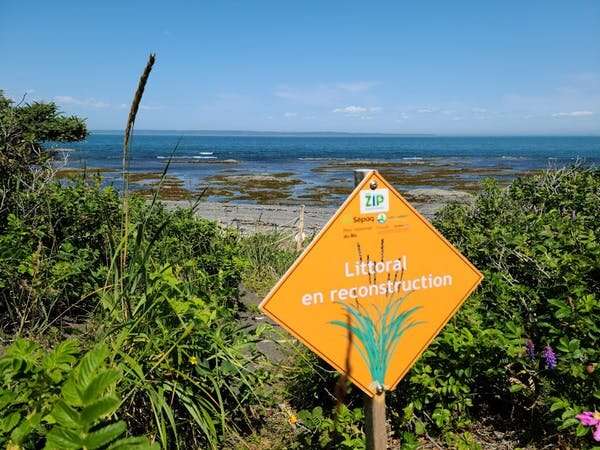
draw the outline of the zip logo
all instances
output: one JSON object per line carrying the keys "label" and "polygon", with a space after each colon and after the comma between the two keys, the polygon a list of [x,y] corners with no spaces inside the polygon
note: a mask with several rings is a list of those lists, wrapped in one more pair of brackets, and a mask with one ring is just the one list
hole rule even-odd
{"label": "zip logo", "polygon": [[389,190],[384,188],[380,189],[370,190],[364,190],[360,192],[360,213],[362,214],[387,212],[389,209]]}

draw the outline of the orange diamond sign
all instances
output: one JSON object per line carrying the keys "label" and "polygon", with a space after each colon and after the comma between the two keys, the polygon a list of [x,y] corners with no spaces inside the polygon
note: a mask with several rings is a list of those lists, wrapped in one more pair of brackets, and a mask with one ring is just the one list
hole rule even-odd
{"label": "orange diamond sign", "polygon": [[371,396],[383,389],[392,390],[483,278],[481,273],[424,218],[375,170],[367,175],[307,248],[261,303],[260,308],[264,313],[282,326]]}

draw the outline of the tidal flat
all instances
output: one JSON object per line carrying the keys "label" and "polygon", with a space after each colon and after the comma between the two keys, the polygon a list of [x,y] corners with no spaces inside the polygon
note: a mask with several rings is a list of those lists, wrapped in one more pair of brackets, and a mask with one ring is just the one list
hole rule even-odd
{"label": "tidal flat", "polygon": [[[452,202],[469,203],[480,188],[483,179],[493,178],[501,185],[506,185],[517,176],[533,172],[529,170],[517,171],[508,164],[469,166],[459,159],[437,158],[426,159],[410,158],[397,161],[370,159],[351,160],[335,159],[301,161],[283,171],[280,166],[249,167],[242,163],[218,165],[207,160],[179,160],[164,176],[161,170],[144,171],[132,170],[128,175],[130,190],[136,195],[151,198],[158,190],[158,196],[168,207],[187,206],[199,199],[202,203],[198,209],[198,215],[246,230],[277,228],[296,228],[303,205],[306,231],[313,233],[319,230],[353,189],[353,173],[355,169],[370,168],[378,170],[393,186],[425,216],[430,218],[445,205]],[[122,173],[119,169],[87,168],[84,173],[104,179],[104,183],[112,184],[120,190]],[[84,172],[76,169],[63,169],[56,175],[61,178],[72,178]],[[190,165],[195,168],[191,176],[189,171],[182,171],[177,168],[182,166],[189,170]]]}

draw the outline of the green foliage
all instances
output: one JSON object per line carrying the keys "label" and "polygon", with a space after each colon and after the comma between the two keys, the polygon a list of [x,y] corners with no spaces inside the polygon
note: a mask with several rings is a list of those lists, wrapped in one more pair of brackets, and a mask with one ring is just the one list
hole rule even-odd
{"label": "green foliage", "polygon": [[227,307],[199,294],[192,285],[179,279],[169,265],[149,274],[146,294],[133,297],[133,315],[130,320],[123,323],[123,330],[116,336],[117,342],[122,342],[127,351],[119,354],[127,368],[128,397],[133,401],[132,411],[136,410],[135,405],[141,403],[150,405],[154,414],[154,424],[142,421],[134,412],[129,417],[143,429],[156,429],[164,445],[170,442],[186,442],[186,446],[217,447],[219,437],[230,432],[230,427],[243,426],[247,419],[245,405],[258,400],[255,391],[259,388],[262,376],[255,363],[257,356],[254,345],[261,332],[247,333],[236,321]]}
{"label": "green foliage", "polygon": [[109,349],[103,345],[98,345],[86,354],[72,371],[61,389],[61,396],[55,404],[48,419],[55,424],[47,435],[45,449],[98,449],[102,448],[139,449],[159,449],[158,443],[150,444],[148,440],[142,437],[135,438],[117,439],[126,432],[126,423],[122,421],[105,424],[106,420],[117,411],[120,404],[120,400],[115,391],[115,387],[122,374],[115,368],[105,367],[105,362],[110,354]]}
{"label": "green foliage", "polygon": [[297,251],[289,247],[290,238],[282,233],[276,232],[261,232],[244,236],[239,245],[240,252],[247,263],[244,272],[243,280],[245,287],[259,294],[265,294],[285,272],[295,260],[298,255]]}
{"label": "green foliage", "polygon": [[[164,446],[179,444],[216,447],[221,436],[249,426],[247,403],[256,402],[264,374],[254,344],[261,334],[261,329],[249,332],[236,319],[238,288],[246,263],[239,251],[239,236],[184,210],[168,211],[158,205],[150,206],[132,199],[132,226],[125,270],[121,270],[117,256],[122,245],[120,238],[121,207],[115,191],[84,180],[76,180],[64,185],[52,182],[44,187],[43,198],[31,191],[20,192],[20,208],[13,208],[6,232],[0,235],[0,322],[6,332],[49,333],[53,328],[79,333],[85,323],[94,331],[85,340],[116,341],[117,353],[111,357],[123,364],[126,401],[120,408],[120,414],[137,432],[158,434]],[[139,407],[150,409],[154,414],[138,414]],[[37,215],[25,214],[34,207]]]}
{"label": "green foliage", "polygon": [[[130,227],[130,235],[123,238],[116,248],[101,301],[107,326],[101,332],[116,340],[119,350],[115,357],[126,367],[126,420],[139,431],[157,434],[163,446],[217,448],[221,438],[237,430],[249,427],[247,403],[260,401],[258,394],[263,376],[255,344],[261,337],[262,329],[246,330],[237,319],[238,286],[244,264],[237,251],[238,236],[220,228],[216,224],[198,219],[189,211],[178,210],[170,212],[157,205],[137,204],[133,209],[134,226]],[[126,265],[122,267],[118,258],[127,238],[129,242]],[[149,408],[153,414],[140,416],[137,412],[140,407]]]}
{"label": "green foliage", "polygon": [[291,448],[312,449],[353,449],[358,450],[366,448],[364,433],[362,429],[362,424],[364,417],[362,409],[358,408],[351,410],[344,405],[342,405],[330,416],[325,416],[321,407],[316,407],[311,410],[303,410],[298,413],[299,424],[298,427],[299,432],[298,437]]}
{"label": "green foliage", "polygon": [[[124,196],[121,200],[113,187],[102,188],[99,180],[79,178],[60,183],[51,180],[52,171],[42,141],[74,141],[86,137],[85,127],[79,119],[62,117],[51,103],[16,106],[0,94],[0,125],[5,133],[0,139],[1,199],[5,200],[0,206],[0,340],[16,342],[5,351],[2,361],[20,374],[6,380],[2,397],[5,407],[0,414],[3,441],[34,448],[146,448],[146,439],[122,438],[126,423],[135,433],[155,436],[167,448],[216,448],[228,435],[251,428],[251,405],[263,401],[264,361],[254,346],[263,333],[262,327],[249,329],[240,318],[239,285],[248,260],[240,250],[240,235],[223,229],[215,223],[197,218],[191,210],[168,211],[158,204]],[[81,352],[76,345],[70,358],[57,358],[54,366],[39,345],[17,338],[25,334],[45,343],[62,342],[63,336],[78,336],[83,349],[94,348],[74,369],[73,364]],[[21,346],[20,360],[13,356]],[[93,345],[102,341],[107,347]]]}
{"label": "green foliage", "polygon": [[0,91],[0,197],[2,201],[0,205],[0,230],[4,228],[5,217],[13,202],[13,194],[23,187],[30,189],[36,183],[39,173],[50,168],[47,164],[50,154],[43,148],[42,143],[46,141],[67,142],[83,140],[87,135],[85,123],[82,119],[72,116],[67,117],[60,113],[55,103],[43,103],[35,102],[31,104],[16,105]]}
{"label": "green foliage", "polygon": [[2,376],[0,392],[0,444],[5,444],[9,441],[17,445],[32,447],[43,438],[47,431],[47,424],[41,420],[49,415],[53,406],[59,398],[62,383],[74,364],[79,351],[78,343],[70,340],[64,341],[51,352],[47,353],[36,343],[18,338],[11,346],[7,348],[0,360],[0,372]]}
{"label": "green foliage", "polygon": [[115,413],[120,404],[115,388],[121,377],[120,370],[105,364],[109,353],[107,346],[99,345],[83,356],[79,363],[75,365],[80,354],[79,344],[73,340],[66,340],[57,345],[54,350],[47,352],[33,341],[18,339],[8,348],[0,359],[0,370],[2,377],[0,391],[0,444],[18,446],[22,448],[77,449],[114,448],[138,450],[154,448],[144,437],[116,439],[127,431],[124,421],[107,423],[108,418]]}
{"label": "green foliage", "polygon": [[120,214],[117,194],[112,188],[100,188],[96,182],[78,180],[68,185],[51,182],[38,191],[22,191],[15,195],[15,204],[8,215],[5,230],[0,235],[0,326],[6,333],[34,329],[41,331],[49,325],[60,326],[67,322],[77,321],[95,307],[94,299],[89,297],[106,279],[106,266],[110,263],[111,242],[120,226]]}
{"label": "green foliage", "polygon": [[226,306],[237,308],[238,289],[246,262],[240,246],[240,238],[235,232],[221,228],[217,223],[197,218],[192,209],[179,209],[168,211],[158,205],[150,209],[138,204],[132,220],[145,224],[145,236],[148,242],[155,239],[151,247],[151,256],[156,261],[178,267],[181,279],[191,282],[200,291]]}
{"label": "green foliage", "polygon": [[[432,425],[440,429],[466,426],[477,411],[497,416],[503,421],[511,421],[514,429],[527,430],[520,438],[525,442],[535,441],[548,432],[583,434],[574,416],[583,410],[600,409],[600,373],[595,368],[600,358],[600,301],[600,170],[575,167],[518,179],[506,190],[488,182],[473,206],[451,206],[442,211],[435,224],[486,276],[481,287],[467,302],[423,356],[401,385],[392,404],[404,409],[399,421],[416,429]],[[557,353],[557,368],[549,367],[541,353],[548,345]],[[528,355],[525,350],[526,340],[532,340],[536,355]],[[585,437],[578,445],[590,441]]]}

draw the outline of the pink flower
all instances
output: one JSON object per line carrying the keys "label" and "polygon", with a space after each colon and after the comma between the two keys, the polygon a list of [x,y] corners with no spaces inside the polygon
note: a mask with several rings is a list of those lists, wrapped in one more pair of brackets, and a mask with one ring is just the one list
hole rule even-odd
{"label": "pink flower", "polygon": [[576,416],[582,425],[592,427],[596,427],[593,433],[593,437],[595,441],[600,442],[600,412],[594,411],[595,412],[590,411],[586,411]]}
{"label": "pink flower", "polygon": [[577,420],[578,418],[582,424],[586,426],[594,426],[600,423],[600,413],[588,411],[586,411],[576,416]]}

